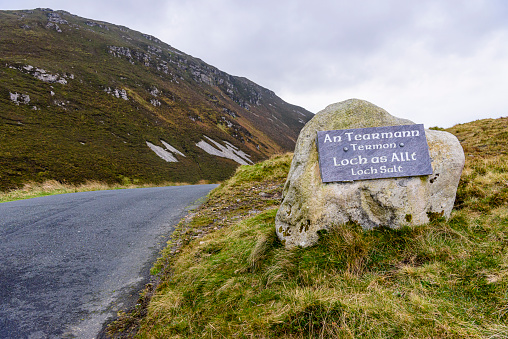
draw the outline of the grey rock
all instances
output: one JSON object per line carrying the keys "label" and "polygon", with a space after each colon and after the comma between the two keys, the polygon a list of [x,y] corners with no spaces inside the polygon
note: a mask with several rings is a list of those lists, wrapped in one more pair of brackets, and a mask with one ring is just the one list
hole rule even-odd
{"label": "grey rock", "polygon": [[14,93],[9,92],[10,98],[10,99],[14,104],[19,105],[20,103],[26,105],[30,103],[30,98],[28,94],[20,94],[16,92]]}
{"label": "grey rock", "polygon": [[52,22],[48,22],[46,26],[47,29],[51,29],[54,28],[58,33],[62,33],[62,31],[58,25],[58,24]]}
{"label": "grey rock", "polygon": [[108,46],[109,48],[109,53],[116,57],[126,56],[128,58],[132,58],[131,50],[130,49],[126,47]]}
{"label": "grey rock", "polygon": [[46,15],[48,16],[48,21],[57,24],[68,24],[68,21],[61,18],[59,14],[55,12],[50,12]]}
{"label": "grey rock", "polygon": [[157,87],[153,86],[154,87],[149,90],[149,91],[152,96],[157,97],[159,97],[157,96],[161,93],[160,91]]}
{"label": "grey rock", "polygon": [[152,53],[158,54],[162,53],[162,49],[160,47],[148,45],[147,48],[149,52],[154,52]]}
{"label": "grey rock", "polygon": [[155,37],[147,34],[142,34],[143,37],[148,40],[161,44],[162,42],[162,41]]}
{"label": "grey rock", "polygon": [[427,223],[435,216],[449,217],[455,200],[456,192],[465,159],[461,145],[454,135],[442,131],[426,130],[426,136],[434,174],[427,176],[392,178],[346,182],[322,183],[319,169],[318,156],[315,140],[317,131],[415,124],[408,120],[395,117],[384,110],[366,101],[351,99],[327,107],[307,123],[300,133],[296,146],[291,168],[283,192],[283,201],[278,211],[275,222],[277,235],[288,249],[297,246],[308,247],[318,242],[318,230],[329,230],[335,226],[352,222],[359,224],[365,229],[381,226],[397,228],[403,225],[418,225]]}
{"label": "grey rock", "polygon": [[103,90],[107,93],[112,95],[116,97],[117,98],[121,98],[125,100],[129,100],[125,89],[121,89],[115,88],[113,89],[109,87],[108,87]]}
{"label": "grey rock", "polygon": [[59,74],[50,74],[45,69],[37,68],[31,65],[26,65],[15,69],[17,69],[26,74],[32,74],[35,78],[44,82],[53,83],[59,83],[65,85],[69,82],[64,78],[70,77],[68,78],[74,79],[74,74],[60,76]]}
{"label": "grey rock", "polygon": [[85,24],[88,26],[93,27],[97,27],[102,28],[108,30],[109,30],[109,27],[107,25],[98,23],[96,22],[87,20],[86,22],[85,20]]}

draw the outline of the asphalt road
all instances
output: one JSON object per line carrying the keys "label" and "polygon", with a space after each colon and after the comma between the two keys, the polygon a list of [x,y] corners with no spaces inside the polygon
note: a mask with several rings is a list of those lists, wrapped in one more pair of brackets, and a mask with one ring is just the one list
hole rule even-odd
{"label": "asphalt road", "polygon": [[90,192],[58,195],[0,204],[0,339],[30,338],[95,338],[108,318],[136,301],[138,292],[148,280],[150,267],[165,244],[175,225],[188,209],[199,204],[196,200],[205,195],[217,185],[199,185]]}

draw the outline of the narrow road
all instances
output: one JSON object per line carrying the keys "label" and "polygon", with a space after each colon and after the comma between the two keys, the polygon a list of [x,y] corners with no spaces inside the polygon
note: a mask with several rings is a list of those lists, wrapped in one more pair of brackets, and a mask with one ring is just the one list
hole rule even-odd
{"label": "narrow road", "polygon": [[192,205],[217,185],[196,185],[171,187],[89,192],[58,195],[0,204],[0,338],[18,339],[75,338],[95,338],[106,320],[119,310],[136,301],[138,292],[148,280],[150,268],[172,231],[173,227]]}

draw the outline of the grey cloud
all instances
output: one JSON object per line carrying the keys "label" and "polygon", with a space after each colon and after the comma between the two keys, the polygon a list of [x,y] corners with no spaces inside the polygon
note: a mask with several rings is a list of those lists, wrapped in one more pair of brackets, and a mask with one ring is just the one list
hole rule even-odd
{"label": "grey cloud", "polygon": [[[457,114],[464,116],[464,107],[472,113],[483,99],[490,104],[481,110],[499,110],[503,105],[503,98],[483,92],[482,81],[507,91],[508,70],[503,65],[508,53],[502,40],[508,36],[508,2],[501,0],[472,0],[468,1],[412,0],[305,1],[301,0],[230,0],[106,1],[91,0],[85,4],[66,1],[46,1],[45,7],[67,10],[73,14],[126,26],[155,36],[175,47],[229,73],[246,77],[278,93],[284,93],[306,108],[323,107],[342,96],[366,95],[401,108],[416,102],[422,106],[443,107],[449,110],[456,106]],[[0,0],[0,8],[29,8],[40,7],[37,1],[20,0],[16,2]],[[459,100],[470,100],[474,96],[474,104],[454,103]]]}

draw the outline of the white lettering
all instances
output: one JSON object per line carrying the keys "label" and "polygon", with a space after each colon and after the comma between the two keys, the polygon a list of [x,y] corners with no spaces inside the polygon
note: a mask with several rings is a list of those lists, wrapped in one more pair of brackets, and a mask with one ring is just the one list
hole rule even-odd
{"label": "white lettering", "polygon": [[356,173],[354,168],[351,168],[351,173],[353,176],[362,175],[368,175],[377,174],[378,172],[379,171],[375,168],[371,166],[370,168],[362,170],[362,169],[356,171]]}
{"label": "white lettering", "polygon": [[399,166],[395,165],[392,167],[388,167],[383,165],[383,166],[380,167],[380,173],[396,173],[403,172],[402,166],[400,164]]}
{"label": "white lettering", "polygon": [[409,152],[399,152],[399,155],[396,154],[398,153],[393,153],[392,156],[392,162],[395,161],[399,161],[403,162],[408,161],[412,161],[416,160],[416,152],[413,152],[410,157]]}
{"label": "white lettering", "polygon": [[357,165],[362,165],[367,163],[368,161],[368,159],[359,155],[360,156],[350,159],[343,159],[338,162],[336,157],[333,157],[334,166],[338,166]]}
{"label": "white lettering", "polygon": [[371,158],[371,163],[382,163],[387,162],[387,158],[386,156],[382,156],[378,157],[376,156]]}
{"label": "white lettering", "polygon": [[333,141],[332,140],[332,139],[328,133],[327,133],[323,142],[324,143],[331,142],[340,142],[342,140],[341,136],[333,136]]}
{"label": "white lettering", "polygon": [[396,144],[394,143],[390,143],[392,144],[384,144],[381,146],[385,149],[394,148],[396,148]]}
{"label": "white lettering", "polygon": [[396,149],[397,147],[396,143],[376,144],[358,145],[360,144],[351,143],[350,145],[354,151],[374,150],[387,149]]}
{"label": "white lettering", "polygon": [[[347,136],[348,141],[353,141],[369,140],[380,139],[403,138],[416,137],[420,135],[419,130],[410,130],[412,131],[404,130],[406,131],[388,132],[375,133],[361,134],[354,134],[354,132],[344,132]],[[342,136],[333,136],[333,142],[338,142],[342,141]],[[325,142],[332,142],[332,138],[327,134],[325,137]]]}

